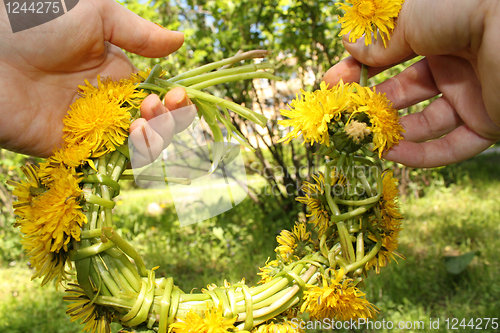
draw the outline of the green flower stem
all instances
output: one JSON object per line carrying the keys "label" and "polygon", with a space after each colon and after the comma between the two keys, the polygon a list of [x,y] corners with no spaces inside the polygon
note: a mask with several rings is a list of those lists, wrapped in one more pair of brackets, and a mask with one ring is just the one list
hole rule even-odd
{"label": "green flower stem", "polygon": [[[113,151],[115,152],[111,153],[111,157],[109,159],[106,164],[106,175],[111,175],[112,172],[116,165],[117,161],[121,154],[119,151]],[[115,191],[117,190],[113,187],[113,188]],[[113,186],[109,185],[107,185],[111,187]]]}
{"label": "green flower stem", "polygon": [[245,53],[237,54],[235,56],[216,62],[211,63],[188,71],[173,77],[168,80],[170,82],[174,82],[178,81],[182,79],[193,77],[213,70],[220,67],[227,65],[232,64],[245,60],[255,58],[261,58],[265,56],[268,52],[264,50],[253,50]]}
{"label": "green flower stem", "polygon": [[88,226],[89,230],[92,230],[97,228],[97,223],[99,216],[99,212],[100,206],[95,204],[90,204],[89,213],[90,211],[90,219],[88,219]]}
{"label": "green flower stem", "polygon": [[184,86],[191,86],[205,81],[219,78],[231,75],[241,74],[246,73],[255,72],[258,70],[273,69],[276,67],[269,63],[261,63],[259,64],[254,64],[242,66],[235,68],[225,69],[207,73],[199,75],[194,77],[176,81],[170,81]]}
{"label": "green flower stem", "polygon": [[[270,297],[284,288],[290,283],[289,279],[285,277],[278,277],[274,279],[279,279],[279,282],[273,285],[264,291],[256,295],[252,295],[252,299],[253,303],[257,303],[269,297]],[[299,274],[304,267],[304,266],[305,265],[301,264],[293,268],[292,272]],[[243,297],[239,297],[237,296],[235,301],[239,302],[243,300]]]}
{"label": "green flower stem", "polygon": [[[268,313],[268,314],[258,318],[257,320],[254,320],[252,326],[254,327],[271,319],[272,319],[280,314],[286,310],[292,307],[301,301],[301,297],[297,296],[296,296],[292,298],[287,302],[277,309],[272,312]],[[236,326],[239,330],[243,330],[244,326],[245,325],[241,324],[237,326]]]}
{"label": "green flower stem", "polygon": [[288,287],[280,291],[274,295],[258,303],[255,303],[254,306],[254,310],[257,310],[268,306],[280,299],[293,287]]}
{"label": "green flower stem", "polygon": [[363,232],[359,232],[357,236],[356,247],[356,261],[359,261],[363,259],[365,251],[364,248],[364,234]]}
{"label": "green flower stem", "polygon": [[248,330],[252,329],[253,325],[253,304],[252,297],[249,291],[249,289],[247,285],[240,285],[240,286],[243,290],[245,298],[245,305],[246,309],[243,329]]}
{"label": "green flower stem", "polygon": [[219,84],[224,83],[244,80],[257,78],[261,78],[270,80],[281,81],[282,78],[267,72],[257,72],[253,73],[249,73],[229,75],[218,78],[216,78],[195,84],[189,87],[195,89],[202,89]]}
{"label": "green flower stem", "polygon": [[[295,285],[282,296],[282,298],[268,306],[268,307],[257,310],[253,313],[254,317],[257,318],[263,317],[279,309],[282,310],[277,313],[281,313],[289,307],[284,306],[302,289],[299,286]],[[247,328],[250,329],[251,327]]]}
{"label": "green flower stem", "polygon": [[361,146],[361,149],[363,153],[367,156],[372,157],[375,155],[373,151],[368,150],[365,146]]}
{"label": "green flower stem", "polygon": [[340,210],[339,208],[334,201],[332,197],[331,188],[331,173],[332,169],[331,166],[335,162],[330,162],[326,164],[325,169],[325,190],[327,201],[328,204],[333,214],[337,216],[340,215]]}
{"label": "green flower stem", "polygon": [[[103,156],[98,159],[98,172],[103,175],[107,175],[107,163],[106,158],[109,154]],[[111,208],[108,208],[104,207],[104,226],[110,227],[113,225]],[[101,197],[106,200],[110,200],[111,196],[107,185],[101,184],[100,188],[101,192]]]}
{"label": "green flower stem", "polygon": [[[123,259],[118,259],[114,261],[118,269],[128,282],[135,292],[139,292],[140,290],[141,284],[141,280],[135,269],[132,267],[127,266],[123,261],[126,260],[130,265],[131,266],[130,262],[123,254]],[[110,250],[106,251],[107,252]]]}
{"label": "green flower stem", "polygon": [[160,76],[162,71],[162,67],[158,64],[157,64],[151,69],[150,73],[144,82],[147,83],[154,83],[154,80]]}
{"label": "green flower stem", "polygon": [[353,161],[358,162],[369,165],[370,166],[375,166],[375,164],[370,160],[364,157],[358,156],[354,156]]}
{"label": "green flower stem", "polygon": [[80,236],[81,240],[82,239],[96,238],[101,236],[101,230],[99,227],[98,229],[86,230],[82,230]]}
{"label": "green flower stem", "polygon": [[147,290],[147,282],[143,280],[142,283],[140,292],[136,299],[134,304],[128,313],[124,315],[120,318],[120,321],[125,322],[126,322],[134,318],[140,309],[144,300]]}
{"label": "green flower stem", "polygon": [[112,196],[116,196],[118,195],[120,191],[120,187],[118,183],[107,176],[102,174],[92,174],[87,176],[82,179],[82,182],[87,183],[97,184],[104,185],[111,187],[114,191]]}
{"label": "green flower stem", "polygon": [[356,259],[354,249],[352,243],[350,239],[350,235],[348,231],[344,222],[341,221],[336,224],[339,232],[339,236],[342,249],[342,253],[348,264],[349,264],[356,261]]}
{"label": "green flower stem", "polygon": [[222,303],[223,313],[223,317],[231,319],[237,314],[232,312],[227,294],[221,289],[217,287],[214,291],[215,294]]}
{"label": "green flower stem", "polygon": [[133,246],[132,246],[127,242],[117,233],[113,229],[108,227],[102,228],[103,234],[117,246],[126,254],[131,257],[134,261],[136,265],[141,276],[148,276],[148,271],[146,268],[142,259]]}
{"label": "green flower stem", "polygon": [[171,277],[167,279],[167,283],[165,287],[163,295],[161,299],[160,316],[159,320],[158,333],[167,333],[168,325],[168,315],[170,307],[170,298],[173,287],[173,280]]}
{"label": "green flower stem", "polygon": [[227,292],[228,300],[229,298],[230,309],[233,315],[237,317],[238,313],[236,305],[236,299],[235,292],[236,288],[233,286],[231,286]]}
{"label": "green flower stem", "polygon": [[127,299],[129,300],[122,298],[124,297],[104,296],[98,296],[96,299],[95,303],[102,305],[115,307],[120,308],[131,309],[135,302],[135,300]]}
{"label": "green flower stem", "polygon": [[357,208],[350,212],[345,213],[337,216],[332,216],[331,218],[331,222],[334,223],[358,216],[364,213],[370,209],[376,204],[374,202],[373,204],[360,207]]}
{"label": "green flower stem", "polygon": [[114,168],[111,174],[111,179],[115,181],[118,181],[125,168],[127,163],[128,163],[127,158],[125,155],[121,154],[117,160]]}
{"label": "green flower stem", "polygon": [[360,80],[359,82],[360,86],[365,87],[367,86],[368,82],[368,71],[369,67],[367,65],[363,64],[362,65],[361,70]]}
{"label": "green flower stem", "polygon": [[362,267],[376,256],[380,250],[382,246],[382,239],[378,231],[374,229],[374,228],[370,223],[368,227],[368,228],[375,236],[377,240],[376,244],[369,253],[360,260],[358,260],[350,265],[346,266],[346,273],[356,271],[357,269]]}
{"label": "green flower stem", "polygon": [[83,247],[75,251],[70,251],[69,258],[70,260],[74,261],[78,261],[89,257],[94,256],[115,246],[115,245],[112,241],[109,241],[105,242],[99,242],[89,246],[85,247]]}
{"label": "green flower stem", "polygon": [[328,258],[328,252],[329,252],[326,244],[327,238],[327,232],[326,232],[321,235],[319,247],[322,254],[325,258]]}
{"label": "green flower stem", "polygon": [[87,258],[91,261],[90,267],[90,271],[89,275],[92,281],[94,286],[96,286],[98,294],[106,296],[112,296],[111,292],[109,290],[106,285],[103,281],[102,277],[98,274],[96,268],[94,264],[94,260],[92,260],[96,257],[90,257],[92,258]]}
{"label": "green flower stem", "polygon": [[177,313],[179,306],[179,301],[181,293],[180,289],[176,287],[174,287],[172,293],[171,300],[171,304],[167,321],[167,325],[169,325],[173,323],[177,314]]}
{"label": "green flower stem", "polygon": [[149,273],[146,293],[140,309],[136,315],[130,320],[126,322],[122,321],[125,326],[137,326],[143,322],[147,319],[149,310],[154,299],[155,286],[154,283],[155,277],[155,273],[153,269]]}
{"label": "green flower stem", "polygon": [[192,96],[197,99],[225,107],[233,111],[243,117],[260,125],[260,126],[264,126],[268,119],[264,116],[235,103],[212,95],[189,87],[185,87],[174,83],[169,82],[165,80],[157,79],[156,82],[159,86],[171,89],[176,87],[180,87],[184,88],[187,94]]}
{"label": "green flower stem", "polygon": [[104,283],[113,296],[118,297],[121,293],[121,289],[111,275],[108,270],[103,263],[101,258],[99,257],[101,256],[93,256],[92,259],[93,264],[96,271],[101,278],[103,283]]}
{"label": "green flower stem", "polygon": [[[282,307],[287,304],[290,299],[296,295],[298,291],[302,290],[306,286],[301,287],[300,285],[294,285],[287,291],[282,295],[278,292],[279,299],[272,299],[271,305],[267,307],[256,310],[252,313],[254,318],[258,318],[266,315],[271,312],[273,313],[280,308],[282,310],[277,313],[281,313],[289,307]],[[291,279],[295,279],[299,278],[302,282],[307,281],[316,273],[318,267],[312,266],[300,277],[293,278],[292,276],[288,277]],[[238,318],[239,321],[246,319],[245,314],[241,314]],[[277,296],[272,296],[275,298]]]}
{"label": "green flower stem", "polygon": [[169,91],[165,89],[160,87],[155,84],[149,83],[140,83],[139,85],[138,83],[137,89],[145,89],[158,92],[162,96],[166,94]]}
{"label": "green flower stem", "polygon": [[[127,138],[124,143],[125,144],[116,147],[117,151],[119,151],[122,155],[128,159],[130,159],[130,156],[128,146],[128,138]],[[134,115],[132,115],[132,119],[136,119],[140,117],[134,117]],[[137,109],[132,109],[135,110]],[[136,113],[138,113],[137,111]]]}
{"label": "green flower stem", "polygon": [[122,290],[135,293],[135,290],[124,276],[121,271],[118,267],[117,262],[121,262],[115,259],[108,255],[104,254],[100,256],[106,268],[111,275],[114,280],[115,280]]}
{"label": "green flower stem", "polygon": [[[184,185],[190,185],[192,181],[186,178],[164,177],[147,175],[143,175],[139,176],[141,180],[146,180],[166,182]],[[135,176],[132,174],[125,174],[125,173],[120,176],[120,180],[135,180]]]}
{"label": "green flower stem", "polygon": [[98,205],[104,207],[108,209],[110,209],[114,208],[115,204],[115,202],[111,200],[102,198],[94,194],[86,192],[83,192],[84,197],[87,203]]}
{"label": "green flower stem", "polygon": [[198,302],[201,301],[205,301],[210,300],[210,296],[206,294],[201,294],[197,293],[199,294],[182,294],[180,300],[181,303],[194,301]]}
{"label": "green flower stem", "polygon": [[370,196],[376,195],[376,191],[373,189],[372,188],[367,179],[364,173],[360,172],[359,174],[358,172],[357,178],[360,182],[365,190],[366,194]]}

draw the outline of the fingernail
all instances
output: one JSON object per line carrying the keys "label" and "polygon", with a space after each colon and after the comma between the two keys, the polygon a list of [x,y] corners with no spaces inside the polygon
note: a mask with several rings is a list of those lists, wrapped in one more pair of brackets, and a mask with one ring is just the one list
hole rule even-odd
{"label": "fingernail", "polygon": [[165,107],[161,101],[161,100],[158,99],[152,109],[154,117],[157,117],[164,114],[165,112]]}
{"label": "fingernail", "polygon": [[178,31],[174,31],[170,30],[168,31],[174,34],[176,34],[180,36],[184,37],[184,33]]}
{"label": "fingernail", "polygon": [[183,93],[185,94],[176,102],[177,108],[186,107],[184,106],[190,105],[190,102],[188,98],[187,99],[187,94]]}

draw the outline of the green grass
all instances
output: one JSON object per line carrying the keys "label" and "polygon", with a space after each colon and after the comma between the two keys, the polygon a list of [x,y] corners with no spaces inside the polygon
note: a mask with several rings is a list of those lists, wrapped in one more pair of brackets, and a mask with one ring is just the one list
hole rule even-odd
{"label": "green grass", "polygon": [[[500,318],[500,261],[498,257],[500,242],[500,208],[498,196],[500,189],[499,155],[481,156],[461,164],[437,170],[447,186],[433,186],[422,199],[409,198],[401,204],[405,218],[400,240],[400,251],[408,258],[392,264],[377,275],[372,272],[366,281],[367,298],[380,308],[379,321],[406,322],[423,321],[424,329],[410,329],[403,332],[447,332],[445,318],[465,318],[467,324],[471,318]],[[175,217],[168,191],[133,190],[124,192],[120,198],[121,204],[115,212],[116,223],[123,223],[122,235],[136,245],[149,267],[159,265],[158,275],[173,276],[177,284],[187,292],[194,288],[200,289],[211,283],[222,284],[225,278],[234,283],[245,276],[248,284],[254,284],[258,279],[256,274],[268,257],[273,256],[276,235],[280,229],[293,225],[297,212],[281,209],[269,196],[264,202],[264,207],[256,206],[249,198],[234,209],[219,216],[197,224],[181,227]],[[44,332],[77,332],[83,327],[69,321],[61,296],[52,286],[41,288],[38,281],[29,282],[30,271],[22,258],[14,262],[4,250],[0,271],[0,331],[9,333]],[[448,272],[444,263],[445,256],[461,255],[473,251],[480,252],[462,273],[455,275]],[[160,214],[148,214],[146,208],[152,201],[164,205]],[[440,319],[440,328],[432,331],[429,327],[429,318]],[[403,331],[396,328],[392,330],[359,329],[355,332],[396,332]],[[456,333],[473,331],[470,327],[457,327]],[[482,332],[495,332],[491,326]],[[310,330],[310,332],[334,332],[330,330],[323,331]]]}

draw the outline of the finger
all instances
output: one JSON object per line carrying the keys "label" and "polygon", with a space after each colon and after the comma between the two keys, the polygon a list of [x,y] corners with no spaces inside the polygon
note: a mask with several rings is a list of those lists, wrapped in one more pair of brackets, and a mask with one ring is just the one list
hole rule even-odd
{"label": "finger", "polygon": [[166,95],[164,101],[166,107],[170,110],[175,122],[175,133],[178,133],[186,129],[193,121],[197,113],[196,107],[189,99],[185,90],[181,87],[177,87],[169,91]]}
{"label": "finger", "polygon": [[102,15],[103,19],[105,40],[130,52],[143,56],[153,58],[157,58],[166,56],[176,51],[183,44],[184,36],[182,33],[165,29],[140,17],[114,1],[109,0],[102,3],[103,13]]}
{"label": "finger", "polygon": [[458,52],[466,48],[476,48],[481,44],[483,24],[488,4],[483,4],[473,1],[464,1],[457,5],[456,1],[414,0],[407,0],[403,5],[398,17],[394,31],[385,48],[380,37],[374,44],[364,46],[364,38],[358,39],[356,43],[350,43],[344,39],[344,45],[347,51],[358,60],[370,66],[379,67],[398,62],[413,53],[425,56],[429,55],[448,54]]}
{"label": "finger", "polygon": [[448,100],[444,97],[441,97],[434,101],[421,112],[410,114],[401,118],[400,122],[406,132],[403,135],[406,141],[421,142],[436,139],[452,131],[464,123]]}
{"label": "finger", "polygon": [[132,123],[130,127],[130,133],[129,137],[132,142],[134,153],[132,157],[132,163],[133,167],[140,167],[151,163],[155,161],[163,150],[164,143],[162,137],[156,132],[153,129],[145,119],[139,118]]}
{"label": "finger", "polygon": [[495,140],[487,139],[480,136],[469,128],[467,125],[462,125],[445,136],[439,139],[422,143],[416,143],[409,141],[400,141],[399,145],[391,149],[384,157],[389,160],[403,164],[415,168],[429,168],[447,165],[463,161],[468,159],[480,153],[497,141]]}
{"label": "finger", "polygon": [[483,101],[483,86],[476,75],[474,68],[467,60],[454,56],[431,56],[427,59],[433,72],[438,88],[454,108],[462,119],[473,131],[486,138],[493,139],[498,139],[500,136],[500,127],[496,126],[490,117]]}
{"label": "finger", "polygon": [[171,113],[164,105],[156,94],[151,94],[145,98],[141,104],[140,110],[142,118],[147,121],[149,126],[158,134],[161,136],[163,144],[163,148],[165,148],[171,143],[173,136],[175,132],[175,121]]}
{"label": "finger", "polygon": [[[331,86],[335,85],[342,79],[344,83],[359,82],[361,74],[361,70],[362,64],[353,57],[349,56],[330,68],[325,74],[323,78],[323,81]],[[412,59],[417,55],[413,54],[409,56],[396,63],[380,67],[368,67],[368,77],[370,78],[382,72],[399,64],[407,61]]]}
{"label": "finger", "polygon": [[400,109],[408,107],[438,95],[440,92],[437,86],[427,60],[426,57],[407,68],[402,72],[395,76],[390,78],[376,86],[376,92],[386,93],[387,98],[392,101],[394,109]]}

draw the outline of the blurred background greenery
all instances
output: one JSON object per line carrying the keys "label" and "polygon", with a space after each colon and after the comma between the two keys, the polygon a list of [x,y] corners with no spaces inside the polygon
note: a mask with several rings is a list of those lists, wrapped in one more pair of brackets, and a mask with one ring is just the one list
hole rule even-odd
{"label": "blurred background greenery", "polygon": [[[178,52],[164,59],[146,59],[130,55],[135,65],[141,70],[159,63],[172,74],[233,55],[240,50],[265,49],[270,51],[269,60],[282,63],[276,73],[284,78],[284,86],[257,80],[221,85],[209,92],[258,108],[271,116],[266,129],[258,129],[236,117],[232,119],[234,124],[253,137],[254,152],[245,152],[245,158],[251,187],[249,197],[234,209],[203,222],[180,228],[168,190],[140,190],[130,182],[117,200],[118,204],[114,217],[124,237],[134,244],[145,259],[148,267],[159,265],[158,275],[173,276],[176,283],[187,292],[195,288],[200,289],[211,283],[235,282],[244,277],[250,286],[259,280],[256,274],[269,257],[274,258],[275,236],[284,228],[290,228],[304,211],[287,188],[296,188],[322,163],[314,157],[314,148],[296,143],[276,145],[281,130],[277,124],[279,112],[295,95],[299,88],[310,90],[317,88],[325,71],[345,56],[339,39],[336,8],[333,1],[263,0],[244,1],[206,0],[160,0],[142,1],[122,0],[123,4],[141,16],[170,29],[184,31],[187,41]],[[418,332],[429,331],[429,318],[440,318],[440,329],[431,331],[447,332],[444,318],[465,318],[467,324],[471,318],[498,318],[500,313],[500,268],[498,256],[500,228],[500,212],[498,194],[500,190],[499,153],[488,153],[455,165],[436,169],[412,169],[386,162],[384,167],[393,169],[400,180],[401,204],[405,218],[400,241],[400,251],[408,259],[390,265],[378,275],[370,274],[366,288],[367,298],[380,308],[379,320],[425,322],[425,329]],[[19,166],[35,159],[0,149],[0,331],[12,333],[79,332],[83,326],[69,322],[62,299],[62,291],[51,286],[40,288],[39,281],[30,282],[31,271],[21,249],[17,228],[13,228],[12,198],[5,184],[6,179],[20,179]],[[398,66],[373,78],[371,83],[376,84],[404,70],[410,62]],[[401,110],[402,114],[421,111],[428,101],[410,109]],[[470,326],[457,327],[460,332],[473,331]],[[274,188],[274,194],[267,196],[263,188]],[[262,87],[273,92],[267,99]],[[486,332],[498,331],[490,327]],[[265,168],[267,177],[262,176]]]}

